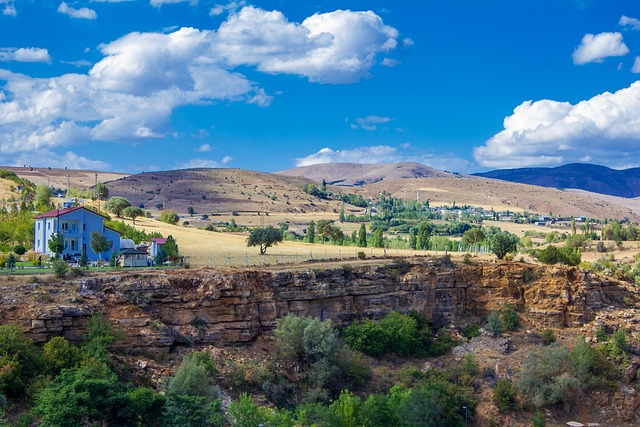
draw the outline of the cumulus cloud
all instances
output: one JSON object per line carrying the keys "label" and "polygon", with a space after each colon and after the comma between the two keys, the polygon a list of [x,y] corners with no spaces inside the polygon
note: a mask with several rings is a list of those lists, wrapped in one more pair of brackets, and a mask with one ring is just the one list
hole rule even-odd
{"label": "cumulus cloud", "polygon": [[384,25],[381,18],[371,11],[366,12],[338,11],[314,15],[306,19],[300,24],[289,22],[280,11],[267,11],[252,7],[244,7],[239,13],[233,14],[220,27],[215,37],[214,51],[231,66],[252,65],[262,72],[295,74],[307,77],[310,81],[325,83],[350,83],[369,76],[369,70],[376,62],[377,54],[395,49],[397,45],[398,32],[394,28]]}
{"label": "cumulus cloud", "polygon": [[381,63],[384,66],[390,67],[394,67],[399,64],[399,61],[396,60],[391,58],[384,58]]}
{"label": "cumulus cloud", "polygon": [[592,34],[586,34],[583,38],[581,43],[576,49],[573,54],[573,60],[574,64],[580,65],[592,62],[601,62],[608,57],[623,56],[629,53],[628,47],[624,44],[622,36],[619,32],[612,33],[608,32],[604,32],[596,35]]}
{"label": "cumulus cloud", "polygon": [[640,20],[639,20],[635,18],[628,17],[623,15],[620,19],[619,21],[619,25],[623,26],[623,27],[635,30],[640,30]]}
{"label": "cumulus cloud", "polygon": [[94,20],[97,18],[97,13],[93,10],[85,7],[78,9],[71,7],[65,2],[63,1],[59,6],[57,10],[60,13],[65,14],[73,18],[79,19],[83,19]]}
{"label": "cumulus cloud", "polygon": [[74,61],[60,61],[60,62],[65,64],[72,65],[79,68],[92,66],[91,65],[93,64],[89,61],[85,60],[78,60]]}
{"label": "cumulus cloud", "polygon": [[208,144],[202,144],[194,151],[199,152],[210,152],[212,149],[212,147]]}
{"label": "cumulus cloud", "polygon": [[52,61],[47,49],[31,47],[33,48],[0,48],[0,61],[30,62],[42,62],[47,63]]}
{"label": "cumulus cloud", "polygon": [[[239,12],[230,15],[217,31],[182,28],[169,33],[131,33],[98,47],[104,57],[84,73],[71,73],[49,78],[36,78],[0,69],[0,125],[0,153],[48,149],[96,141],[131,141],[157,138],[173,133],[167,127],[174,109],[187,105],[204,105],[219,101],[248,103],[263,107],[269,105],[273,97],[234,68],[238,66],[254,66],[262,71],[306,75],[310,80],[333,84],[354,81],[367,74],[376,61],[376,55],[395,46],[396,30],[383,25],[379,17],[371,12],[340,11],[328,14],[316,14],[301,24],[291,23],[279,12],[268,12],[247,6]],[[0,57],[6,60],[51,60],[46,49],[2,49]],[[71,64],[84,67],[84,61]]]}
{"label": "cumulus cloud", "polygon": [[640,73],[640,57],[636,57],[634,61],[634,63],[632,67],[632,73]]}
{"label": "cumulus cloud", "polygon": [[410,152],[406,150],[411,148],[409,144],[403,144],[402,150],[388,145],[366,146],[358,147],[350,149],[336,150],[326,147],[317,152],[302,158],[296,158],[296,167],[327,163],[341,163],[346,162],[350,163],[373,164],[393,163],[402,162],[417,162],[437,169],[464,172],[469,172],[470,163],[466,160],[462,159],[451,153],[442,153],[438,154],[434,153],[418,152],[414,151]]}
{"label": "cumulus cloud", "polygon": [[369,131],[374,131],[378,129],[378,125],[384,124],[388,123],[394,119],[388,117],[376,116],[372,115],[362,118],[356,118],[355,123],[351,123],[350,127],[353,129],[358,129],[360,128]]}
{"label": "cumulus cloud", "polygon": [[13,0],[0,0],[0,6],[5,5],[2,7],[2,11],[3,15],[8,16],[13,16],[13,17],[17,16],[17,11],[15,7],[14,2]]}
{"label": "cumulus cloud", "polygon": [[640,166],[640,102],[640,80],[629,87],[613,93],[606,92],[574,105],[567,102],[560,102],[549,100],[527,101],[516,107],[513,114],[504,119],[504,129],[486,142],[484,146],[475,148],[474,153],[475,160],[482,166],[494,168],[503,168],[554,165],[597,159],[598,163],[613,167]]}

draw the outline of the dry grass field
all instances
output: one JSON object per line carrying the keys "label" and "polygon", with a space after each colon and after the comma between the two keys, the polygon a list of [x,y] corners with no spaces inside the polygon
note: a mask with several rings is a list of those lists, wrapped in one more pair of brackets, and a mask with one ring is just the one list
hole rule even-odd
{"label": "dry grass field", "polygon": [[97,175],[98,182],[103,183],[129,176],[129,174],[124,173],[108,172],[88,170],[61,169],[44,167],[40,168],[32,167],[0,166],[0,169],[12,170],[21,178],[26,179],[37,185],[45,184],[53,187],[66,189],[68,184],[70,187],[84,189],[89,188],[95,185]]}

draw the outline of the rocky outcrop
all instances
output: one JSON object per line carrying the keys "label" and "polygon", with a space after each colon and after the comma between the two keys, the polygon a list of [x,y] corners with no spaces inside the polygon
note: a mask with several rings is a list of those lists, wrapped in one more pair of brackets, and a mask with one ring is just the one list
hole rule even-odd
{"label": "rocky outcrop", "polygon": [[174,345],[193,344],[236,345],[253,341],[261,334],[273,329],[276,319],[289,313],[329,319],[338,324],[346,324],[363,317],[378,318],[393,310],[405,311],[418,310],[436,323],[456,322],[460,317],[482,317],[505,302],[513,303],[520,310],[526,309],[530,318],[542,325],[577,327],[591,320],[601,308],[621,305],[636,298],[623,283],[576,268],[538,266],[521,263],[494,263],[454,264],[449,259],[418,258],[377,264],[346,264],[338,268],[311,268],[286,271],[252,270],[219,271],[209,269],[142,272],[116,272],[77,278],[58,283],[5,284],[0,305],[0,321],[17,323],[23,326],[32,338],[41,342],[58,334],[77,341],[84,332],[83,325],[88,316],[99,311],[119,325],[126,337],[119,345],[132,351],[153,353],[167,351]]}

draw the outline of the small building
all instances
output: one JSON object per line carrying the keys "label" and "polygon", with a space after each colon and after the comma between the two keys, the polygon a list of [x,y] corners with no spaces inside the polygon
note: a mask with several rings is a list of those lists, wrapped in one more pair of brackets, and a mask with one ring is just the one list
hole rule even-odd
{"label": "small building", "polygon": [[151,238],[150,241],[150,255],[151,257],[155,257],[158,253],[159,249],[163,247],[166,242],[167,238]]}
{"label": "small building", "polygon": [[[120,233],[104,225],[106,217],[83,206],[76,206],[70,208],[53,210],[35,217],[34,224],[34,252],[54,256],[53,252],[49,250],[48,243],[54,233],[61,232],[64,236],[64,248],[61,254],[66,259],[79,258],[82,252],[86,253],[88,260],[97,261],[101,255],[103,259],[108,259],[112,253],[120,251]],[[111,243],[109,250],[100,254],[94,253],[90,246],[91,235],[93,231],[97,231],[105,236]]]}
{"label": "small building", "polygon": [[148,265],[148,257],[146,251],[141,251],[134,248],[128,248],[120,251],[120,265],[123,267],[144,267]]}

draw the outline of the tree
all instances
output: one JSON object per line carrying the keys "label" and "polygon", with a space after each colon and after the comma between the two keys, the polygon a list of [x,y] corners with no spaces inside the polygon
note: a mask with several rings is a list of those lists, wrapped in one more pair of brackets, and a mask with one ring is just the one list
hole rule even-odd
{"label": "tree", "polygon": [[315,222],[312,220],[309,224],[309,226],[307,232],[307,241],[310,243],[314,243],[315,239]]}
{"label": "tree", "polygon": [[329,236],[330,232],[331,225],[331,221],[329,220],[319,220],[316,227],[317,233],[321,235],[323,243],[324,243],[325,239]]}
{"label": "tree", "polygon": [[172,235],[169,235],[163,246],[163,249],[165,254],[167,258],[174,258],[179,256],[179,249],[177,244],[175,240]]}
{"label": "tree", "polygon": [[98,253],[102,260],[102,253],[108,251],[111,247],[112,241],[108,240],[105,235],[97,231],[92,231],[90,235],[91,237],[90,246],[94,253]]}
{"label": "tree", "polygon": [[499,260],[503,259],[506,254],[510,252],[515,252],[517,248],[518,237],[508,232],[499,232],[494,235],[489,242],[491,251],[496,255]]}
{"label": "tree", "polygon": [[429,249],[429,242],[431,230],[431,224],[425,221],[420,223],[418,227],[417,238],[417,250],[425,250]]}
{"label": "tree", "polygon": [[50,194],[51,190],[49,186],[44,184],[40,184],[36,189],[35,204],[36,209],[40,211],[48,211],[51,205]]}
{"label": "tree", "polygon": [[120,218],[125,208],[130,207],[131,203],[125,198],[119,196],[115,196],[110,198],[105,205],[105,209],[115,214],[119,218]]}
{"label": "tree", "polygon": [[272,226],[256,229],[250,232],[250,235],[247,240],[247,246],[251,247],[256,246],[260,246],[260,254],[264,255],[269,247],[274,246],[283,241],[283,235],[282,231]]}
{"label": "tree", "polygon": [[375,230],[373,238],[373,247],[378,248],[383,248],[384,246],[384,241],[382,229],[379,228]]}
{"label": "tree", "polygon": [[132,219],[133,224],[135,225],[135,218],[138,217],[144,216],[144,211],[142,208],[134,206],[127,206],[122,212],[123,215]]}
{"label": "tree", "polygon": [[48,247],[50,251],[54,253],[56,258],[60,256],[59,255],[64,249],[64,234],[59,231],[52,234],[48,243]]}
{"label": "tree", "polygon": [[86,254],[86,250],[83,249],[82,252],[80,259],[78,261],[79,266],[83,268],[87,268],[89,263],[89,262],[88,258]]}
{"label": "tree", "polygon": [[93,194],[96,200],[97,199],[104,200],[108,199],[109,195],[109,191],[107,187],[102,183],[98,183],[94,188],[94,190]]}
{"label": "tree", "polygon": [[410,231],[409,242],[409,248],[415,250],[417,247],[417,229],[414,227],[412,227]]}
{"label": "tree", "polygon": [[366,226],[363,222],[360,226],[358,233],[358,246],[364,248],[368,247],[367,246],[367,235]]}
{"label": "tree", "polygon": [[477,250],[477,245],[485,239],[485,234],[481,229],[477,228],[472,228],[466,231],[465,231],[462,237],[461,241],[465,244],[469,246],[471,250]]}
{"label": "tree", "polygon": [[10,269],[11,272],[15,267],[16,265],[16,258],[14,254],[10,252],[6,261],[6,267]]}
{"label": "tree", "polygon": [[190,206],[188,208],[188,213],[191,215],[195,214],[195,210],[194,207]]}
{"label": "tree", "polygon": [[160,220],[166,223],[171,224],[173,225],[178,223],[179,219],[178,215],[175,211],[171,210],[163,210],[160,215]]}

